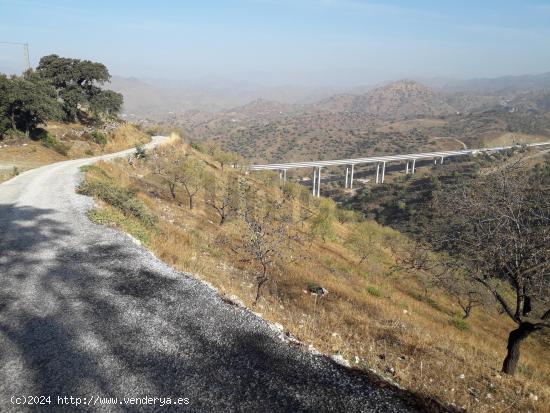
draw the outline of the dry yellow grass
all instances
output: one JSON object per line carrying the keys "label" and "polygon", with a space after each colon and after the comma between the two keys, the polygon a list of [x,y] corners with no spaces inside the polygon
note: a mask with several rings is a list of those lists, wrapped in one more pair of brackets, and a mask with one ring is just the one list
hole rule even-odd
{"label": "dry yellow grass", "polygon": [[108,142],[104,148],[93,142],[84,139],[75,134],[83,131],[85,127],[80,124],[73,123],[69,124],[53,122],[45,126],[48,132],[67,147],[67,153],[64,155],[35,141],[27,140],[5,143],[9,146],[0,148],[0,183],[14,176],[15,168],[18,173],[52,163],[64,160],[92,156],[104,153],[111,153],[147,143],[150,138],[131,124],[124,124],[109,133]]}
{"label": "dry yellow grass", "polygon": [[[295,227],[304,241],[299,247],[302,258],[291,265],[283,266],[273,278],[259,303],[253,309],[267,319],[279,323],[300,340],[327,354],[341,354],[354,366],[364,369],[372,369],[415,393],[475,412],[550,411],[550,351],[547,344],[540,336],[527,339],[522,348],[520,372],[515,378],[503,375],[499,371],[505,352],[507,333],[515,327],[506,317],[497,313],[493,308],[477,309],[467,321],[469,330],[460,330],[450,322],[460,309],[444,291],[435,288],[427,299],[418,281],[423,273],[395,268],[396,259],[389,245],[409,242],[401,234],[372,222],[370,226],[379,241],[372,256],[363,265],[358,265],[359,257],[353,255],[342,242],[350,228],[348,224],[336,224],[334,241],[324,243],[316,240],[309,241],[305,235],[307,228]],[[242,233],[242,224],[235,219],[219,227],[214,212],[200,202],[193,211],[170,200],[167,191],[150,175],[146,162],[128,166],[123,160],[112,163],[101,163],[99,167],[119,185],[139,189],[138,196],[159,219],[156,229],[151,231],[148,247],[162,260],[182,271],[187,271],[211,283],[225,296],[237,298],[252,309],[255,290],[253,271],[250,266],[236,259],[235,254],[220,239],[238,239]],[[307,288],[313,281],[330,291],[322,298],[308,293]],[[207,156],[185,147],[187,152],[208,162],[213,173],[222,173]],[[90,171],[87,179],[104,179],[98,172]],[[252,177],[248,177],[258,188],[266,186]]]}
{"label": "dry yellow grass", "polygon": [[134,125],[128,124],[124,124],[113,131],[110,134],[108,142],[104,149],[104,151],[108,153],[122,150],[147,143],[149,139],[147,135],[137,129]]}
{"label": "dry yellow grass", "polygon": [[0,182],[10,178],[14,175],[14,167],[19,173],[26,170],[67,159],[67,158],[52,150],[47,148],[40,144],[35,142],[31,142],[26,145],[22,144],[0,148]]}

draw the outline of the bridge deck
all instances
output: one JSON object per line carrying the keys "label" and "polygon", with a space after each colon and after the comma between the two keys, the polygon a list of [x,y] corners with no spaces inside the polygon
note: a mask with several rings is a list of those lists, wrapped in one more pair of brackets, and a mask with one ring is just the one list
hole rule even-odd
{"label": "bridge deck", "polygon": [[[433,159],[460,156],[485,152],[495,152],[523,146],[521,145],[513,145],[498,147],[473,149],[450,151],[445,151],[396,155],[389,155],[360,158],[336,160],[298,162],[288,163],[260,164],[252,165],[249,170],[285,170],[303,168],[311,168],[341,165],[352,165],[374,163],[381,163],[395,161],[404,161],[424,159]],[[543,142],[523,145],[527,147],[533,147],[550,145],[550,142]]]}

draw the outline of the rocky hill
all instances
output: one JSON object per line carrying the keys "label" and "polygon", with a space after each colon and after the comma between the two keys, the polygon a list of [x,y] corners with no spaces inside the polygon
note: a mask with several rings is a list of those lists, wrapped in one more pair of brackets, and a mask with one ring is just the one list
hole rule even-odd
{"label": "rocky hill", "polygon": [[320,102],[316,105],[316,109],[331,111],[364,113],[384,119],[399,119],[417,117],[436,117],[453,113],[457,110],[449,104],[446,96],[427,87],[417,81],[409,80],[400,80],[359,95],[344,94],[331,97]]}

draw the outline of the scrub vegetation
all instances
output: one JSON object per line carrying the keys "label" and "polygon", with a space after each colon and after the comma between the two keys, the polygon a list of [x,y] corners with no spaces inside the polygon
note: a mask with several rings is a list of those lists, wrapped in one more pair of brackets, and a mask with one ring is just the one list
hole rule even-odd
{"label": "scrub vegetation", "polygon": [[[461,253],[451,254],[446,250],[435,251],[434,245],[383,226],[362,214],[342,210],[331,200],[311,197],[309,189],[293,183],[281,184],[273,173],[247,173],[244,161],[213,146],[191,145],[175,138],[172,143],[147,152],[138,159],[102,162],[88,169],[80,191],[96,196],[97,206],[89,213],[93,221],[122,229],[137,237],[162,260],[175,267],[213,284],[229,302],[242,303],[267,319],[281,324],[287,333],[327,354],[343,356],[354,367],[381,375],[420,395],[433,407],[429,400],[438,400],[450,409],[464,409],[475,412],[496,411],[547,411],[550,407],[550,366],[548,360],[550,339],[543,329],[524,338],[514,371],[502,372],[510,332],[518,328],[518,322],[503,312],[499,297],[510,301],[517,292],[506,279],[493,277],[487,294],[468,277],[471,264]],[[532,296],[529,320],[539,317],[544,323],[543,298]],[[454,226],[437,234],[452,235]],[[484,274],[490,274],[489,267],[483,267]],[[539,287],[546,288],[543,277]]]}

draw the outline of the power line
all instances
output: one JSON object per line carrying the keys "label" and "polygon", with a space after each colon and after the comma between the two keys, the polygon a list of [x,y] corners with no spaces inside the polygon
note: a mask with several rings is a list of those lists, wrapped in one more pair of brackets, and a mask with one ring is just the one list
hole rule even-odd
{"label": "power line", "polygon": [[29,50],[29,44],[27,43],[13,42],[0,41],[0,44],[4,44],[15,45],[23,46],[24,52],[24,56],[27,70],[31,69],[30,63]]}

